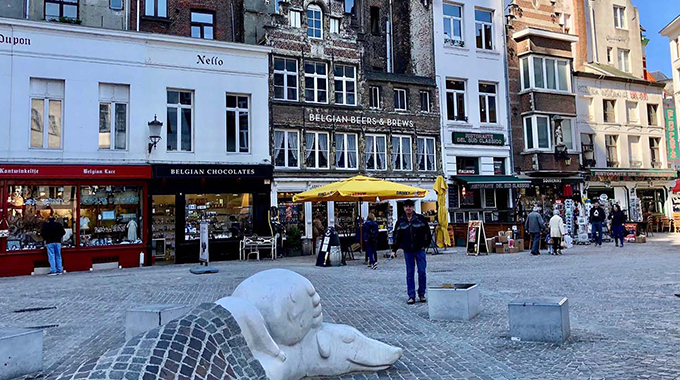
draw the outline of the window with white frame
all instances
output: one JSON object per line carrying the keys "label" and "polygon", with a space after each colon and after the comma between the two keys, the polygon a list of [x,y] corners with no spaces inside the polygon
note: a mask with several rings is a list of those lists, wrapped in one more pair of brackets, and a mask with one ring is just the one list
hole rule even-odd
{"label": "window with white frame", "polygon": [[658,124],[658,105],[656,104],[647,104],[647,108],[648,124],[650,126],[657,126]]}
{"label": "window with white frame", "polygon": [[570,91],[571,74],[569,61],[560,59],[541,57],[525,57],[520,60],[522,69],[521,74],[522,90],[530,88],[543,89],[559,91]]}
{"label": "window with white frame", "polygon": [[581,149],[583,157],[585,167],[592,167],[596,165],[594,148],[595,134],[583,133],[581,135]]}
{"label": "window with white frame", "polygon": [[358,148],[357,135],[348,133],[335,133],[335,165],[337,169],[357,169],[358,165]]}
{"label": "window with white frame", "polygon": [[396,135],[392,135],[392,142],[393,168],[396,171],[412,171],[412,141],[410,136]]}
{"label": "window with white frame", "polygon": [[45,21],[57,21],[62,18],[72,20],[78,19],[79,7],[78,0],[44,0]]}
{"label": "window with white frame", "polygon": [[408,109],[407,100],[407,91],[408,90],[404,89],[395,88],[394,91],[394,109],[397,111],[405,111]]}
{"label": "window with white frame", "polygon": [[616,100],[608,99],[604,99],[603,102],[603,121],[606,123],[615,123],[616,121]]}
{"label": "window with white frame", "polygon": [[325,63],[317,62],[305,62],[305,99],[307,102],[326,103],[328,102],[327,93],[327,82],[328,78],[327,67]]}
{"label": "window with white frame", "polygon": [[336,64],[334,67],[335,101],[336,104],[349,105],[356,105],[356,68],[353,66],[342,65]]}
{"label": "window with white frame", "polygon": [[298,63],[296,59],[278,58],[274,58],[274,99],[281,100],[298,101]]}
{"label": "window with white frame", "polygon": [[479,82],[479,96],[480,118],[481,123],[490,123],[494,124],[497,123],[496,102],[496,84]]}
{"label": "window with white frame", "polygon": [[301,12],[299,11],[294,11],[292,9],[289,13],[289,25],[294,28],[300,28],[301,26]]}
{"label": "window with white frame", "polygon": [[369,89],[370,94],[369,103],[369,108],[374,109],[380,109],[381,107],[381,88],[376,86],[371,86]]}
{"label": "window with white frame", "polygon": [[323,13],[321,9],[318,5],[313,4],[308,6],[307,11],[307,33],[308,37],[313,38],[321,39],[323,35],[322,31],[323,29]]}
{"label": "window with white frame", "polygon": [[328,133],[322,132],[305,132],[305,145],[306,151],[305,164],[307,168],[316,169],[328,169],[329,165],[328,156],[329,158],[329,137]]}
{"label": "window with white frame", "polygon": [[476,45],[478,49],[493,50],[493,12],[491,11],[479,9],[475,9],[475,19],[476,41]]}
{"label": "window with white frame", "polygon": [[430,92],[428,91],[420,91],[420,110],[423,112],[430,112]]}
{"label": "window with white frame", "polygon": [[436,170],[435,138],[431,137],[417,137],[417,156],[418,170],[427,171],[432,171]]}
{"label": "window with white frame", "polygon": [[167,0],[145,0],[145,16],[156,17],[163,17],[163,18],[167,17]]}
{"label": "window with white frame", "polygon": [[365,146],[366,168],[368,170],[386,170],[387,166],[386,159],[387,155],[386,146],[386,135],[373,135],[367,134]]}
{"label": "window with white frame", "polygon": [[619,167],[618,146],[618,135],[605,135],[605,142],[607,163],[607,167],[615,167],[613,168]]}
{"label": "window with white frame", "polygon": [[129,102],[129,85],[123,85],[107,84],[99,83],[99,149],[120,150],[125,150],[127,146],[128,104]]}
{"label": "window with white frame", "polygon": [[250,152],[249,138],[250,134],[249,111],[249,97],[245,95],[241,95],[227,94],[226,99],[226,112],[227,148],[227,152],[246,153]]}
{"label": "window with white frame", "polygon": [[183,151],[188,152],[192,151],[193,105],[193,92],[189,91],[173,90],[167,90],[167,108],[166,143],[167,151]]}
{"label": "window with white frame", "polygon": [[657,137],[650,137],[649,140],[650,152],[651,164],[653,168],[661,168],[660,144],[661,139]]}
{"label": "window with white frame", "polygon": [[550,125],[550,119],[546,116],[539,116],[536,115],[524,118],[524,128],[525,146],[526,150],[550,150],[552,147],[552,135]]}
{"label": "window with white frame", "polygon": [[123,0],[110,0],[109,3],[109,5],[110,9],[115,10],[122,10],[123,8]]}
{"label": "window with white frame", "polygon": [[632,168],[641,168],[643,164],[643,160],[641,146],[641,140],[640,136],[628,135],[629,146],[630,166]]}
{"label": "window with white frame", "polygon": [[214,39],[214,14],[207,12],[191,11],[191,36],[195,38],[210,39]]}
{"label": "window with white frame", "polygon": [[446,82],[446,96],[447,120],[452,121],[467,121],[465,101],[465,80],[447,79]]}
{"label": "window with white frame", "polygon": [[299,168],[299,131],[283,130],[274,130],[274,163],[276,167],[283,168]]}
{"label": "window with white frame", "polygon": [[615,28],[620,29],[626,29],[626,18],[625,11],[626,9],[627,8],[615,5],[613,7],[614,20],[614,24]]}
{"label": "window with white frame", "polygon": [[461,5],[448,3],[444,3],[443,6],[444,39],[445,42],[463,46],[463,9]]}
{"label": "window with white frame", "polygon": [[629,55],[630,51],[625,49],[618,49],[618,69],[625,72],[630,72],[630,66]]}
{"label": "window with white frame", "polygon": [[338,34],[340,30],[340,19],[336,18],[330,18],[330,33],[334,34]]}
{"label": "window with white frame", "polygon": [[626,101],[626,112],[627,122],[630,124],[639,124],[639,119],[638,102],[628,101]]}
{"label": "window with white frame", "polygon": [[563,141],[568,150],[575,150],[574,143],[574,130],[573,126],[572,119],[564,118],[561,123],[563,140]]}
{"label": "window with white frame", "polygon": [[63,112],[64,90],[65,85],[64,81],[30,78],[30,85],[31,114],[30,133],[30,148],[58,149],[62,149],[63,119]]}

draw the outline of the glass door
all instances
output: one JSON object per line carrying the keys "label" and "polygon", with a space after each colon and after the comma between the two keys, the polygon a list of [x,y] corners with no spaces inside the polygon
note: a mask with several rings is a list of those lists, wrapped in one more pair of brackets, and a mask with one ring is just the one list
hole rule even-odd
{"label": "glass door", "polygon": [[152,198],[152,253],[157,260],[164,260],[167,262],[173,262],[175,257],[176,238],[175,227],[175,215],[176,207],[175,200],[175,195],[153,195]]}

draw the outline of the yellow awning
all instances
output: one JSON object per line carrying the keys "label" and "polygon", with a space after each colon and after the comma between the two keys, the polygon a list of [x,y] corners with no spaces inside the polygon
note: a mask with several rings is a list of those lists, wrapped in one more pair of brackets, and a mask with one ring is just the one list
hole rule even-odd
{"label": "yellow awning", "polygon": [[422,198],[427,195],[428,190],[393,182],[360,175],[297,194],[293,198],[293,202],[328,201],[345,201],[349,202],[364,201],[373,202],[381,200],[417,198]]}

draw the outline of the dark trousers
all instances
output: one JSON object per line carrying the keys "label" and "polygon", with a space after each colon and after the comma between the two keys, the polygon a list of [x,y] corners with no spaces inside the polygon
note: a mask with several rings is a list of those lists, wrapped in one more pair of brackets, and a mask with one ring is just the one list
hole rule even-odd
{"label": "dark trousers", "polygon": [[371,242],[369,241],[365,243],[364,247],[369,260],[371,265],[372,265],[377,262],[377,241],[375,242]]}
{"label": "dark trousers", "polygon": [[620,245],[623,246],[624,242],[624,227],[621,225],[618,226],[614,225],[613,227],[612,225],[612,230],[615,243],[620,241]]}
{"label": "dark trousers", "polygon": [[415,289],[415,270],[416,264],[418,271],[418,296],[424,296],[426,291],[426,256],[425,249],[414,253],[404,251],[404,255],[406,266],[406,271],[407,293],[410,298],[415,298],[416,294]]}
{"label": "dark trousers", "polygon": [[531,252],[534,253],[540,253],[540,242],[541,236],[540,232],[538,233],[531,233],[531,242],[532,240],[531,248]]}
{"label": "dark trousers", "polygon": [[592,232],[594,241],[597,245],[601,245],[602,243],[602,222],[592,222]]}
{"label": "dark trousers", "polygon": [[562,238],[560,237],[552,237],[553,243],[553,253],[556,254],[560,253],[561,251],[561,246]]}

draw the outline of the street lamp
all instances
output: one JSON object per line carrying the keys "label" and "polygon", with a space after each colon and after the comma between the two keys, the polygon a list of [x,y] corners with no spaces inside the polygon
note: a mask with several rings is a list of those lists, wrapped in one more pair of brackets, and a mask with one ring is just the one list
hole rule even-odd
{"label": "street lamp", "polygon": [[149,131],[149,138],[151,142],[149,144],[148,149],[149,155],[154,148],[156,148],[157,144],[161,139],[161,130],[163,123],[157,120],[157,116],[154,114],[154,120],[148,123]]}

